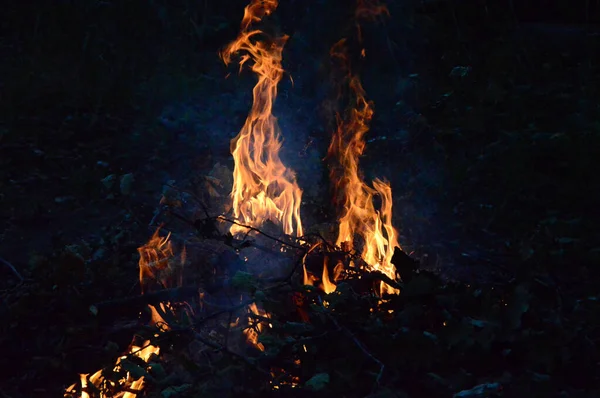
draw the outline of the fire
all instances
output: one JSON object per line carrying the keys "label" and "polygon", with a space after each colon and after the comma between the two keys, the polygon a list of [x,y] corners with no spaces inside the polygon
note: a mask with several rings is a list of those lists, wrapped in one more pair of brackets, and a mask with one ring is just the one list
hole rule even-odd
{"label": "fire", "polygon": [[[166,288],[181,284],[181,275],[180,268],[185,262],[185,247],[178,262],[176,260],[169,233],[166,237],[160,237],[160,226],[146,244],[138,248],[140,273],[139,273],[142,295],[156,286]],[[104,377],[103,370],[99,370],[93,374],[80,374],[80,381],[81,393],[78,398],[91,398],[89,391],[99,391],[93,395],[102,398],[114,397],[135,398],[144,389],[144,376],[133,378],[127,371],[124,377],[116,381]],[[142,346],[132,344],[129,350],[129,354],[138,357],[148,364],[153,355],[159,355],[160,348],[150,344],[147,340]],[[148,304],[151,314],[151,325],[159,326],[162,331],[169,330],[169,326],[160,315],[156,307]],[[127,359],[127,355],[119,357],[112,371],[118,374],[123,372],[122,361]],[[64,397],[71,398],[77,396],[76,383],[65,390]],[[159,307],[162,312],[171,311],[169,303],[160,303]]]}
{"label": "fire", "polygon": [[[391,261],[395,247],[400,247],[397,238],[397,232],[392,225],[392,197],[391,188],[388,183],[378,179],[373,180],[373,187],[368,186],[363,180],[359,171],[359,157],[363,154],[366,144],[364,136],[369,130],[369,124],[373,114],[372,102],[367,101],[365,92],[357,75],[349,77],[349,87],[353,97],[350,111],[346,119],[337,114],[337,128],[333,135],[327,154],[336,161],[338,166],[331,169],[330,176],[335,186],[337,204],[342,207],[339,222],[339,230],[336,245],[350,249],[354,247],[356,237],[360,237],[364,245],[361,256],[370,269],[382,272],[393,280],[396,279],[396,270]],[[332,55],[347,63],[343,45],[345,41],[340,41],[332,48]],[[382,282],[380,286],[380,294],[386,293],[397,294],[399,291]],[[381,207],[377,210],[373,202],[375,195],[381,198]]]}
{"label": "fire", "polygon": [[[263,332],[264,328],[264,320],[258,320],[251,316],[248,317],[249,326],[243,331],[246,337],[246,341],[261,351],[264,351],[265,349],[264,345],[258,341],[259,335]],[[268,319],[270,316],[267,312],[261,309],[254,303],[249,305],[248,309],[250,313],[259,317]],[[268,325],[271,327],[271,324]]]}
{"label": "fire", "polygon": [[[389,11],[386,6],[380,3],[379,0],[357,0],[355,15],[357,34],[359,42],[362,42],[362,31],[361,26],[359,22],[360,20],[375,21],[379,17],[383,15],[388,16],[390,15]],[[361,50],[361,56],[364,57],[367,51],[363,48]]]}
{"label": "fire", "polygon": [[[124,377],[116,382],[104,377],[102,369],[91,375],[87,374],[80,374],[81,393],[80,398],[92,398],[88,390],[100,390],[99,395],[93,394],[101,398],[115,397],[130,398],[135,398],[144,389],[144,375],[136,379],[128,372],[125,372]],[[132,345],[130,349],[129,354],[142,359],[145,363],[149,363],[153,355],[158,355],[160,351],[159,347],[152,346],[148,340],[141,346]],[[122,361],[127,359],[127,356],[122,356],[117,361],[112,372],[119,373],[123,372]],[[75,383],[66,390],[64,397],[74,397],[77,392]]]}
{"label": "fire", "polygon": [[[295,174],[282,163],[279,156],[281,146],[280,133],[277,120],[272,113],[273,104],[277,95],[277,86],[283,75],[282,60],[282,51],[288,37],[269,38],[261,31],[252,28],[252,24],[271,14],[278,5],[278,0],[253,0],[245,9],[239,36],[222,51],[221,56],[225,64],[229,64],[234,54],[244,52],[239,62],[241,70],[246,62],[251,62],[251,69],[259,78],[253,90],[253,102],[251,110],[240,132],[231,142],[231,150],[234,160],[233,185],[231,193],[233,214],[245,224],[258,227],[268,220],[278,225],[282,225],[284,233],[291,235],[302,236],[303,232],[300,216],[300,207],[302,192],[296,182]],[[231,234],[247,232],[245,228],[233,224]]]}
{"label": "fire", "polygon": [[[163,288],[171,288],[182,285],[182,269],[186,260],[186,251],[184,247],[178,260],[176,257],[172,245],[171,236],[170,232],[165,238],[160,236],[161,227],[159,227],[146,244],[138,248],[139,257],[139,275],[142,294],[147,292],[156,286]],[[151,318],[150,325],[157,326],[162,330],[168,330],[169,326],[160,315],[156,307],[148,304],[151,314]],[[159,303],[160,310],[164,313],[172,310],[170,303]]]}
{"label": "fire", "polygon": [[378,17],[382,15],[389,16],[389,11],[385,5],[380,3],[379,0],[357,0],[357,5],[355,11],[355,19],[357,20],[364,19],[368,20],[373,21]]}
{"label": "fire", "polygon": [[[336,290],[337,286],[334,282],[340,281],[344,268],[344,265],[342,261],[338,261],[333,270],[333,278],[329,278],[329,257],[325,257],[324,260],[321,281],[319,288],[328,295]],[[303,268],[303,284],[306,285],[314,286],[318,279],[316,276],[308,272],[306,268],[306,259],[314,250],[322,246],[322,243],[316,243],[306,252],[302,260]]]}
{"label": "fire", "polygon": [[138,248],[138,252],[140,256],[139,263],[139,277],[143,295],[154,286],[157,285],[163,288],[170,288],[181,284],[181,268],[185,262],[186,256],[185,247],[183,250],[179,262],[175,260],[175,256],[170,238],[170,233],[165,237],[160,237],[160,231],[160,226],[146,244]]}
{"label": "fire", "polygon": [[328,266],[328,262],[326,257],[326,261],[324,262],[322,278],[322,287],[323,291],[327,294],[331,293],[335,291],[337,286],[332,282],[331,281],[329,277]]}

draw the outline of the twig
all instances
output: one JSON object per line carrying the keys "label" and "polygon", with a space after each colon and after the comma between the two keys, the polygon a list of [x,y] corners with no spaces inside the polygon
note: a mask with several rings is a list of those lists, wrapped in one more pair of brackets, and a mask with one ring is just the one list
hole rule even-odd
{"label": "twig", "polygon": [[94,305],[98,312],[105,311],[110,309],[111,315],[113,311],[120,312],[118,309],[124,309],[128,312],[136,311],[148,304],[155,304],[166,301],[175,301],[196,296],[198,295],[199,288],[194,286],[189,287],[184,287],[160,290],[155,292],[137,296],[133,296],[100,302]]}
{"label": "twig", "polygon": [[[328,241],[319,233],[309,233],[297,239],[308,243],[309,243],[307,238],[313,236],[319,238],[324,245],[329,249],[332,251],[337,251],[337,248]],[[342,252],[345,254],[348,252]]]}
{"label": "twig", "polygon": [[400,284],[381,272],[379,271],[370,271],[372,272],[368,272],[366,276],[380,281],[383,282],[393,288],[398,290],[402,290],[404,288],[402,284]]}
{"label": "twig", "polygon": [[[229,336],[230,336],[231,323],[233,315],[233,311],[230,311],[229,314],[227,324],[227,329],[225,335],[224,347],[228,347]],[[229,294],[226,294],[226,296],[231,306],[232,305],[233,307],[233,303]]]}
{"label": "twig", "polygon": [[196,224],[190,220],[181,215],[174,211],[170,209],[168,209],[168,214],[169,214],[189,225],[195,228],[196,228]]}
{"label": "twig", "polygon": [[254,368],[261,373],[270,377],[270,373],[264,369],[259,366],[249,358],[235,352],[227,349],[227,348],[220,345],[205,338],[199,332],[194,332],[195,339],[206,345],[219,351],[230,355],[231,356],[240,360],[246,364]]}
{"label": "twig", "polygon": [[0,262],[2,263],[11,269],[14,274],[18,277],[21,282],[25,281],[24,280],[23,276],[19,273],[13,265],[1,257],[0,258]]}
{"label": "twig", "polygon": [[247,229],[251,231],[254,231],[262,235],[283,245],[296,249],[301,250],[305,250],[305,248],[303,247],[292,244],[268,234],[264,232],[257,228],[247,225],[242,224],[234,220],[229,219],[223,216],[217,216],[216,218],[242,227]]}
{"label": "twig", "polygon": [[207,218],[210,218],[209,211],[208,213],[208,208],[204,202],[196,195],[193,192],[176,187],[173,185],[167,183],[165,185],[181,193],[185,193],[189,195],[193,198],[195,199],[202,209],[205,214]]}
{"label": "twig", "polygon": [[303,261],[308,253],[309,252],[305,253],[301,258],[300,256],[296,262],[295,262],[294,266],[290,272],[285,278],[284,280],[287,281],[291,281],[292,278],[296,271],[303,262]]}
{"label": "twig", "polygon": [[380,369],[376,377],[372,390],[374,393],[375,388],[379,383],[385,369],[385,365],[381,361],[368,351],[366,347],[352,334],[352,332],[340,324],[329,312],[323,305],[321,297],[319,296],[318,300],[327,317],[332,321],[337,328],[345,333],[355,344],[362,352],[380,367]]}
{"label": "twig", "polygon": [[254,299],[250,299],[243,302],[237,305],[218,311],[206,316],[201,318],[197,321],[196,320],[195,324],[196,327],[211,319],[219,316],[226,313],[230,313],[254,303]]}

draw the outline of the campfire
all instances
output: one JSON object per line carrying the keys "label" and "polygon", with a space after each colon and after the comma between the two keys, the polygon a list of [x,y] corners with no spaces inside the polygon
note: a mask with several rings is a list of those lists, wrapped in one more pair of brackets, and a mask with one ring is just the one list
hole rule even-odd
{"label": "campfire", "polygon": [[[176,346],[186,342],[186,358],[200,367],[229,355],[253,367],[272,390],[304,387],[314,389],[330,380],[321,374],[306,377],[304,369],[313,336],[298,340],[292,337],[293,331],[309,332],[317,321],[311,308],[340,330],[346,331],[331,315],[342,303],[343,292],[349,290],[370,297],[373,304],[370,310],[388,314],[394,312],[384,307],[391,297],[400,294],[401,278],[396,266],[411,261],[401,255],[398,233],[392,224],[392,189],[387,181],[375,179],[370,186],[362,177],[359,160],[366,147],[365,137],[374,111],[357,73],[351,64],[347,42],[343,39],[333,45],[331,52],[332,62],[341,78],[339,103],[348,103],[336,113],[337,128],[333,132],[327,155],[334,201],[338,214],[337,236],[325,236],[304,226],[301,217],[302,192],[294,172],[279,158],[285,132],[281,132],[273,111],[279,83],[284,75],[282,55],[288,36],[269,36],[262,26],[278,5],[278,0],[252,0],[245,9],[239,35],[219,54],[226,65],[238,59],[240,69],[249,68],[257,78],[252,94],[253,104],[240,132],[231,142],[233,166],[231,187],[213,175],[206,178],[204,197],[173,185],[166,190],[161,201],[163,221],[146,244],[138,249],[141,296],[135,299],[142,311],[140,322],[145,332],[135,338],[127,353],[117,359],[114,365],[90,374],[82,374],[79,382],[66,389],[65,397],[141,397],[147,384],[159,386]],[[358,43],[363,44],[359,21],[387,14],[387,10],[379,1],[357,1],[356,18]],[[358,348],[366,353],[377,371],[376,383],[384,367],[356,338],[352,338]],[[182,376],[181,388],[163,390],[163,396],[174,396],[192,387]],[[287,346],[275,341],[272,335],[287,336]],[[229,200],[225,200],[216,190],[229,190]],[[360,56],[365,57],[365,48],[360,48]]]}

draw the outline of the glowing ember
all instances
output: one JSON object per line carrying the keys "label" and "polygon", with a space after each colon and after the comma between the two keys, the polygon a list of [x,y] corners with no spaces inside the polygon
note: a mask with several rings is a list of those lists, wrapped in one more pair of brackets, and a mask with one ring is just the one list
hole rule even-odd
{"label": "glowing ember", "polygon": [[[283,164],[279,157],[279,151],[281,146],[280,133],[276,118],[272,115],[272,107],[277,94],[277,86],[284,72],[281,64],[283,47],[288,37],[268,38],[259,30],[253,29],[251,25],[272,13],[278,5],[278,0],[253,0],[245,9],[239,36],[221,52],[224,63],[229,64],[233,55],[243,51],[240,62],[240,70],[246,62],[251,61],[251,69],[259,78],[253,90],[253,105],[244,125],[238,135],[231,141],[231,149],[234,160],[233,185],[231,193],[233,214],[245,224],[258,227],[268,220],[282,226],[284,233],[299,236],[303,234],[300,216],[301,191],[296,182],[295,174]],[[233,224],[231,231],[232,235],[247,232],[245,228]]]}
{"label": "glowing ember", "polygon": [[[354,99],[348,116],[345,120],[337,113],[337,129],[334,133],[327,154],[337,161],[340,166],[332,168],[330,175],[336,189],[336,202],[342,207],[337,241],[336,245],[353,249],[355,237],[361,237],[364,244],[361,256],[365,263],[373,270],[380,271],[392,279],[396,279],[396,271],[391,261],[395,247],[400,247],[397,240],[397,233],[391,223],[392,217],[392,196],[389,184],[377,179],[373,181],[373,189],[362,180],[359,170],[359,159],[365,148],[364,135],[369,131],[369,123],[373,115],[372,104],[366,100],[365,92],[358,77],[353,75],[349,79],[349,86]],[[332,49],[332,55],[347,63],[344,48],[344,41],[339,41]],[[386,293],[397,294],[399,291],[382,282],[380,286],[380,294]],[[375,194],[381,198],[381,208],[377,210],[373,202]]]}

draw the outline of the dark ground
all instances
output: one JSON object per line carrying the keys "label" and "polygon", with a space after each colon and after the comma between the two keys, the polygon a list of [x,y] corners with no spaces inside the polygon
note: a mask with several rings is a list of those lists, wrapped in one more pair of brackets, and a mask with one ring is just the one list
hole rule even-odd
{"label": "dark ground", "polygon": [[[249,108],[253,77],[222,66],[216,52],[236,35],[245,1],[178,1],[164,1],[27,3],[3,10],[0,45],[0,256],[28,280],[21,284],[8,266],[0,265],[3,294],[0,304],[2,364],[0,391],[6,397],[54,396],[56,389],[73,381],[77,373],[95,369],[115,354],[103,350],[87,314],[88,304],[137,292],[137,249],[153,232],[147,227],[167,180],[186,181],[208,173],[217,162],[231,167],[228,142],[237,133]],[[543,270],[567,292],[583,296],[596,294],[600,245],[598,228],[600,188],[596,174],[600,167],[600,4],[596,2],[557,2],[544,8],[532,1],[489,1],[407,2],[387,0],[392,18],[366,29],[367,58],[360,70],[368,96],[375,102],[375,116],[362,166],[368,179],[385,176],[393,186],[396,223],[405,249],[448,278],[488,282]],[[334,220],[322,158],[329,140],[329,117],[322,105],[328,94],[328,47],[350,31],[345,2],[321,0],[306,6],[297,1],[284,2],[276,13],[281,31],[292,35],[284,53],[285,67],[295,82],[282,81],[276,108],[284,138],[283,160],[298,173],[299,184],[304,190],[304,220],[309,226]],[[111,174],[120,176],[130,173],[136,178],[129,196],[100,182]]]}

